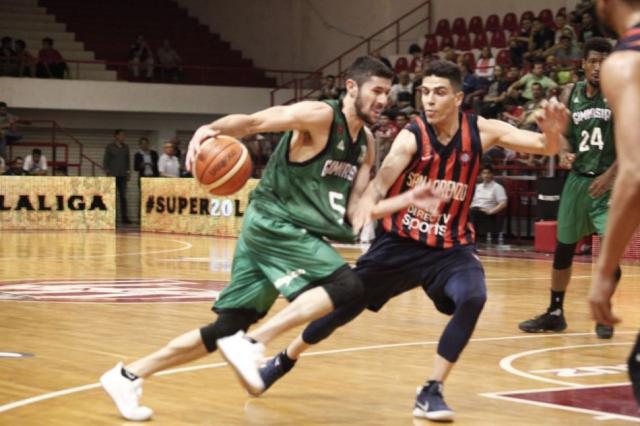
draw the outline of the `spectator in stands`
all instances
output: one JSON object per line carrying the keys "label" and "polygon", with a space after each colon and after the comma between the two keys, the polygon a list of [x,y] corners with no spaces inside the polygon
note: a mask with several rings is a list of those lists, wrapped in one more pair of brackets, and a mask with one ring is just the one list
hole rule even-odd
{"label": "spectator in stands", "polygon": [[417,110],[413,110],[409,115],[410,122],[413,123],[418,119],[420,114]]}
{"label": "spectator in stands", "polygon": [[169,142],[164,144],[163,153],[160,157],[158,163],[158,169],[161,177],[175,178],[180,177],[180,163],[178,159],[175,155],[175,151],[173,143]]}
{"label": "spectator in stands", "polygon": [[540,19],[534,18],[532,21],[532,25],[529,39],[528,50],[524,57],[526,59],[539,56],[554,44],[554,32],[543,24]]}
{"label": "spectator in stands", "polygon": [[182,80],[182,59],[171,45],[169,40],[165,39],[162,46],[156,50],[160,67],[160,73],[162,81],[172,81],[177,82]]}
{"label": "spectator in stands", "polygon": [[577,45],[573,43],[571,38],[566,35],[562,35],[559,43],[546,50],[544,53],[545,57],[551,55],[555,57],[559,65],[564,68],[572,68],[572,64],[578,61],[582,58],[582,52]]}
{"label": "spectator in stands", "polygon": [[521,118],[524,113],[524,108],[518,104],[517,100],[511,96],[507,95],[503,102],[503,112],[499,116],[500,119],[512,125],[517,126],[521,120]]}
{"label": "spectator in stands", "polygon": [[324,77],[323,84],[320,90],[319,100],[332,99],[338,99],[340,94],[339,88],[335,85],[335,77],[332,75],[328,75]]}
{"label": "spectator in stands", "polygon": [[521,26],[517,33],[510,38],[509,43],[509,47],[511,55],[511,64],[521,67],[524,54],[528,51],[529,43],[532,27],[532,22],[528,19],[522,19]]}
{"label": "spectator in stands", "polygon": [[494,69],[496,65],[496,61],[489,46],[483,47],[479,56],[476,62],[476,68],[475,73],[477,77],[485,79],[488,81],[492,81],[494,78]]}
{"label": "spectator in stands", "polygon": [[398,130],[398,131],[404,129],[409,123],[409,118],[407,113],[403,112],[400,112],[396,115],[395,120],[395,125]]}
{"label": "spectator in stands", "polygon": [[37,59],[29,52],[26,49],[26,43],[22,40],[15,40],[15,46],[16,58],[18,70],[17,71],[17,75],[21,77],[33,77],[35,72],[35,68],[37,63]]}
{"label": "spectator in stands", "polygon": [[53,176],[68,176],[68,168],[65,166],[58,166],[53,168]]}
{"label": "spectator in stands", "polygon": [[457,56],[455,52],[452,48],[453,47],[446,45],[441,51],[442,59],[452,62],[456,63],[457,61]]}
{"label": "spectator in stands", "polygon": [[593,37],[602,37],[602,34],[595,22],[593,12],[584,12],[581,16],[581,23],[578,41],[582,44],[588,40]]}
{"label": "spectator in stands", "polygon": [[39,176],[43,176],[47,174],[48,167],[47,158],[43,155],[41,150],[36,148],[32,150],[32,153],[28,155],[24,160],[23,169],[28,175]]}
{"label": "spectator in stands", "polygon": [[116,190],[118,198],[120,202],[120,215],[122,223],[127,224],[132,223],[129,219],[127,205],[127,182],[130,177],[130,161],[129,148],[125,143],[125,132],[121,129],[114,130],[114,141],[106,146],[103,159],[103,167],[107,176],[114,176],[116,181]]}
{"label": "spectator in stands", "polygon": [[389,93],[389,98],[392,104],[397,104],[398,100],[399,93],[408,93],[412,99],[413,97],[413,83],[410,76],[409,72],[405,70],[406,71],[401,71],[398,75],[398,83],[392,85],[391,89]]}
{"label": "spectator in stands", "polygon": [[0,154],[6,161],[7,157],[7,153],[6,149],[7,145],[18,141],[22,138],[22,134],[18,133],[17,124],[20,118],[10,113],[9,114],[7,104],[4,102],[0,102]]}
{"label": "spectator in stands", "polygon": [[155,150],[151,150],[149,140],[145,137],[141,137],[139,140],[140,149],[134,156],[134,170],[137,171],[139,176],[138,183],[140,186],[140,178],[145,177],[155,177],[159,176],[158,163],[158,154]]}
{"label": "spectator in stands", "polygon": [[486,91],[486,84],[477,77],[476,77],[472,71],[468,60],[460,55],[457,62],[461,71],[462,81],[462,91],[464,94],[462,105],[462,109],[479,109],[479,102],[481,101],[482,97]]}
{"label": "spectator in stands", "polygon": [[380,164],[389,151],[392,143],[398,133],[398,129],[387,112],[383,112],[380,117],[379,121],[372,129],[378,153],[379,159],[375,164]]}
{"label": "spectator in stands", "polygon": [[4,175],[7,176],[23,176],[27,175],[27,172],[23,169],[24,163],[23,158],[19,156],[18,155],[10,164],[12,165],[5,171]]}
{"label": "spectator in stands", "polygon": [[18,71],[17,64],[16,55],[13,46],[13,38],[6,36],[1,38],[0,53],[0,76],[16,76]]}
{"label": "spectator in stands", "polygon": [[541,107],[542,100],[545,100],[545,91],[540,83],[532,83],[532,92],[533,98],[525,103],[523,107],[524,109],[524,113],[519,120],[519,127],[528,130],[537,131],[538,127],[536,121],[536,113]]}
{"label": "spectator in stands", "polygon": [[556,28],[554,36],[554,44],[558,44],[560,41],[560,37],[567,32],[567,31],[571,33],[572,40],[576,38],[575,33],[572,26],[567,23],[566,15],[562,14],[558,14],[555,18],[555,24]]}
{"label": "spectator in stands", "polygon": [[419,45],[414,43],[409,48],[409,53],[412,57],[409,67],[409,72],[414,73],[421,72],[423,65],[423,61],[422,50]]}
{"label": "spectator in stands", "polygon": [[486,118],[496,118],[503,109],[502,104],[507,95],[507,90],[509,86],[509,82],[506,78],[503,67],[500,65],[495,65],[494,70],[494,78],[492,82],[489,86],[481,104],[481,115]]}
{"label": "spectator in stands", "polygon": [[535,58],[532,71],[528,73],[511,85],[509,89],[510,91],[515,89],[524,88],[521,96],[527,100],[533,99],[531,88],[534,83],[540,83],[545,90],[553,88],[558,85],[548,77],[544,75],[544,61],[540,58]]}
{"label": "spectator in stands", "polygon": [[136,42],[131,45],[129,52],[129,56],[131,71],[134,78],[137,79],[140,77],[140,72],[141,66],[145,78],[148,80],[152,80],[154,75],[154,66],[155,62],[152,51],[148,44],[142,35],[137,38]]}
{"label": "spectator in stands", "polygon": [[183,177],[192,177],[192,174],[186,170],[185,162],[186,158],[186,153],[182,151],[181,146],[181,141],[177,135],[173,137],[169,142],[173,145],[174,149],[174,154],[178,160],[180,165],[180,175]]}
{"label": "spectator in stands", "polygon": [[391,63],[386,57],[382,56],[380,49],[376,49],[372,51],[371,50],[370,56],[371,56],[379,60],[385,64],[388,68],[393,70],[393,67]]}
{"label": "spectator in stands", "polygon": [[472,222],[478,235],[482,235],[501,232],[501,224],[496,215],[507,207],[507,198],[505,190],[503,186],[497,183],[494,179],[493,169],[491,165],[486,164],[482,166],[481,175],[482,182],[476,185],[474,196],[472,200],[470,213]]}
{"label": "spectator in stands", "polygon": [[67,65],[59,51],[54,48],[54,42],[52,38],[47,37],[42,40],[42,48],[39,52],[38,57],[38,61],[36,69],[36,76],[40,78],[50,78],[63,79],[66,73],[69,77],[69,71]]}

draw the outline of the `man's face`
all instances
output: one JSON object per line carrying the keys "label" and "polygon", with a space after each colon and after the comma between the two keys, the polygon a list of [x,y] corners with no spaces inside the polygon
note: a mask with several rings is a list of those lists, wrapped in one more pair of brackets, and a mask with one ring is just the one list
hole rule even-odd
{"label": "man's face", "polygon": [[399,82],[400,80],[401,84],[406,85],[410,83],[410,76],[408,72],[406,71],[402,71],[399,75]]}
{"label": "man's face", "polygon": [[510,67],[508,73],[508,79],[511,81],[518,79],[519,75],[519,68],[515,67]]}
{"label": "man's face", "polygon": [[326,77],[325,80],[325,86],[330,87],[330,88],[334,86],[335,81],[333,77]]}
{"label": "man's face", "polygon": [[406,117],[403,115],[398,115],[396,118],[396,123],[398,127],[398,128],[402,129],[407,125],[408,121],[407,117]]}
{"label": "man's face", "polygon": [[566,19],[564,15],[557,15],[555,19],[555,24],[557,29],[561,29],[565,26],[566,22]]}
{"label": "man's face", "polygon": [[460,89],[455,90],[449,79],[435,76],[428,76],[423,78],[421,89],[421,99],[427,120],[431,125],[440,123],[450,118],[457,113],[458,109],[462,102],[463,94]]}
{"label": "man's face", "polygon": [[562,37],[560,40],[560,42],[562,46],[565,50],[570,50],[571,46],[571,40],[566,37]]}
{"label": "man's face", "polygon": [[23,159],[16,159],[13,163],[13,168],[16,170],[21,170],[23,169],[24,163]]}
{"label": "man's face", "polygon": [[379,122],[381,126],[388,126],[390,122],[390,120],[389,116],[385,115],[381,115],[380,118]]}
{"label": "man's face", "polygon": [[174,148],[173,144],[169,143],[165,143],[163,149],[165,154],[171,156],[175,155],[174,154]]}
{"label": "man's face", "polygon": [[590,28],[593,23],[593,17],[588,13],[584,13],[582,16],[582,21],[583,27],[585,27]]}
{"label": "man's face", "polygon": [[586,59],[583,59],[582,64],[584,70],[585,76],[589,84],[595,87],[599,87],[600,81],[600,73],[602,64],[606,58],[607,54],[603,52],[589,51]]}
{"label": "man's face", "polygon": [[527,19],[523,19],[525,20],[522,20],[521,25],[522,29],[527,31],[530,30],[532,25],[531,20]]}
{"label": "man's face", "polygon": [[544,70],[543,64],[539,63],[535,63],[532,72],[537,78],[542,77]]}
{"label": "man's face", "polygon": [[486,169],[483,169],[481,173],[481,177],[484,183],[488,183],[492,181],[493,179],[493,174],[490,170]]}
{"label": "man's face", "polygon": [[36,153],[32,154],[33,163],[38,163],[40,161],[41,155],[40,153]]}
{"label": "man's face", "polygon": [[115,138],[115,140],[121,143],[123,143],[125,139],[125,134],[122,130],[121,132],[116,133]]}
{"label": "man's face", "polygon": [[543,98],[543,95],[544,93],[541,85],[537,84],[533,84],[531,89],[532,91],[532,95],[534,100],[539,100]]}
{"label": "man's face", "polygon": [[367,79],[359,88],[354,80],[348,80],[347,82],[353,92],[355,87],[355,107],[357,116],[367,124],[372,125],[378,121],[388,101],[388,96],[391,86],[391,80],[386,78],[374,76]]}
{"label": "man's face", "polygon": [[6,116],[8,112],[7,107],[5,106],[0,106],[0,116]]}
{"label": "man's face", "polygon": [[150,143],[147,139],[143,139],[142,141],[141,139],[140,145],[143,151],[148,151],[150,147]]}

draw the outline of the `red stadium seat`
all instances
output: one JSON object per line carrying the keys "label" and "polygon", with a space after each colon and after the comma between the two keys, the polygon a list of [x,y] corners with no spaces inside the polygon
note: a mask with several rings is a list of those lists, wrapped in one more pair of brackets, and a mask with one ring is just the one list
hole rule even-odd
{"label": "red stadium seat", "polygon": [[467,62],[471,68],[471,72],[475,72],[476,66],[476,61],[475,56],[472,52],[468,51],[470,52],[465,52],[463,53],[463,57]]}
{"label": "red stadium seat", "polygon": [[453,34],[459,35],[467,33],[467,27],[465,19],[461,17],[457,17],[453,22],[451,30]]}
{"label": "red stadium seat", "polygon": [[503,20],[502,27],[505,30],[514,31],[518,30],[519,26],[516,15],[513,13],[508,13],[504,16]]}
{"label": "red stadium seat", "polygon": [[490,42],[490,46],[494,48],[505,48],[507,45],[506,38],[504,32],[505,31],[497,31],[492,34]]}
{"label": "red stadium seat", "polygon": [[454,42],[452,36],[446,36],[441,38],[439,46],[439,50],[445,49],[443,48],[447,46],[448,46],[452,48],[454,47]]}
{"label": "red stadium seat", "polygon": [[496,57],[496,64],[503,66],[509,66],[511,62],[511,57],[510,52],[508,49],[504,49],[500,51],[499,52]]}
{"label": "red stadium seat", "polygon": [[471,33],[478,34],[484,32],[484,29],[482,19],[480,16],[475,16],[470,19],[469,24],[468,31]]}
{"label": "red stadium seat", "polygon": [[487,37],[486,38],[486,33],[482,32],[477,34],[476,35],[473,42],[473,48],[476,49],[481,49],[489,45]]}
{"label": "red stadium seat", "polygon": [[554,28],[554,17],[552,11],[549,9],[544,9],[539,13],[538,17],[543,24],[551,28]]}
{"label": "red stadium seat", "polygon": [[394,68],[395,73],[399,73],[403,71],[405,71],[409,69],[409,64],[407,58],[403,57],[399,57],[396,61]]}
{"label": "red stadium seat", "polygon": [[532,20],[535,16],[535,14],[531,11],[526,11],[522,13],[520,20],[520,22],[525,19],[527,19]]}
{"label": "red stadium seat", "polygon": [[471,50],[471,42],[468,34],[463,34],[459,36],[458,37],[455,47],[458,50],[464,51]]}
{"label": "red stadium seat", "polygon": [[498,15],[494,14],[488,16],[485,25],[485,30],[488,31],[492,31],[490,32],[501,30],[502,28]]}
{"label": "red stadium seat", "polygon": [[451,28],[448,20],[446,19],[442,19],[436,24],[436,29],[434,34],[438,36],[450,36],[451,34]]}
{"label": "red stadium seat", "polygon": [[435,35],[431,34],[425,37],[425,43],[423,47],[423,54],[434,54],[438,52],[438,45],[437,38]]}

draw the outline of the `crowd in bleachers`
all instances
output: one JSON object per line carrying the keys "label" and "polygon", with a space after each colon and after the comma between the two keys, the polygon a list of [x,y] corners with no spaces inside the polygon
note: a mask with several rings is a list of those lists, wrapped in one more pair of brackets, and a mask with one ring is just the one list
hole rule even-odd
{"label": "crowd in bleachers", "polygon": [[19,39],[15,40],[9,36],[5,36],[1,38],[0,59],[0,76],[54,78],[61,79],[69,75],[69,69],[63,57],[59,51],[54,48],[54,39],[47,37],[43,39],[41,48],[38,53],[37,57],[30,53],[24,40]]}

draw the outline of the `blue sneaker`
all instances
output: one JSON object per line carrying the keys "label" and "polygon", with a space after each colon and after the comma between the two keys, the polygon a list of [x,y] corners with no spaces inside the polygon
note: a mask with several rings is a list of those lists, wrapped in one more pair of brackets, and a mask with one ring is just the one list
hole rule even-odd
{"label": "blue sneaker", "polygon": [[269,388],[278,380],[291,370],[291,368],[296,364],[290,362],[292,361],[283,359],[284,354],[281,352],[269,360],[264,365],[259,368],[259,373],[265,385],[263,392]]}
{"label": "blue sneaker", "polygon": [[417,389],[417,396],[413,412],[414,417],[424,418],[435,421],[449,422],[453,420],[454,412],[448,407],[443,398],[442,391],[443,387],[442,383],[434,381],[428,381],[426,385]]}

